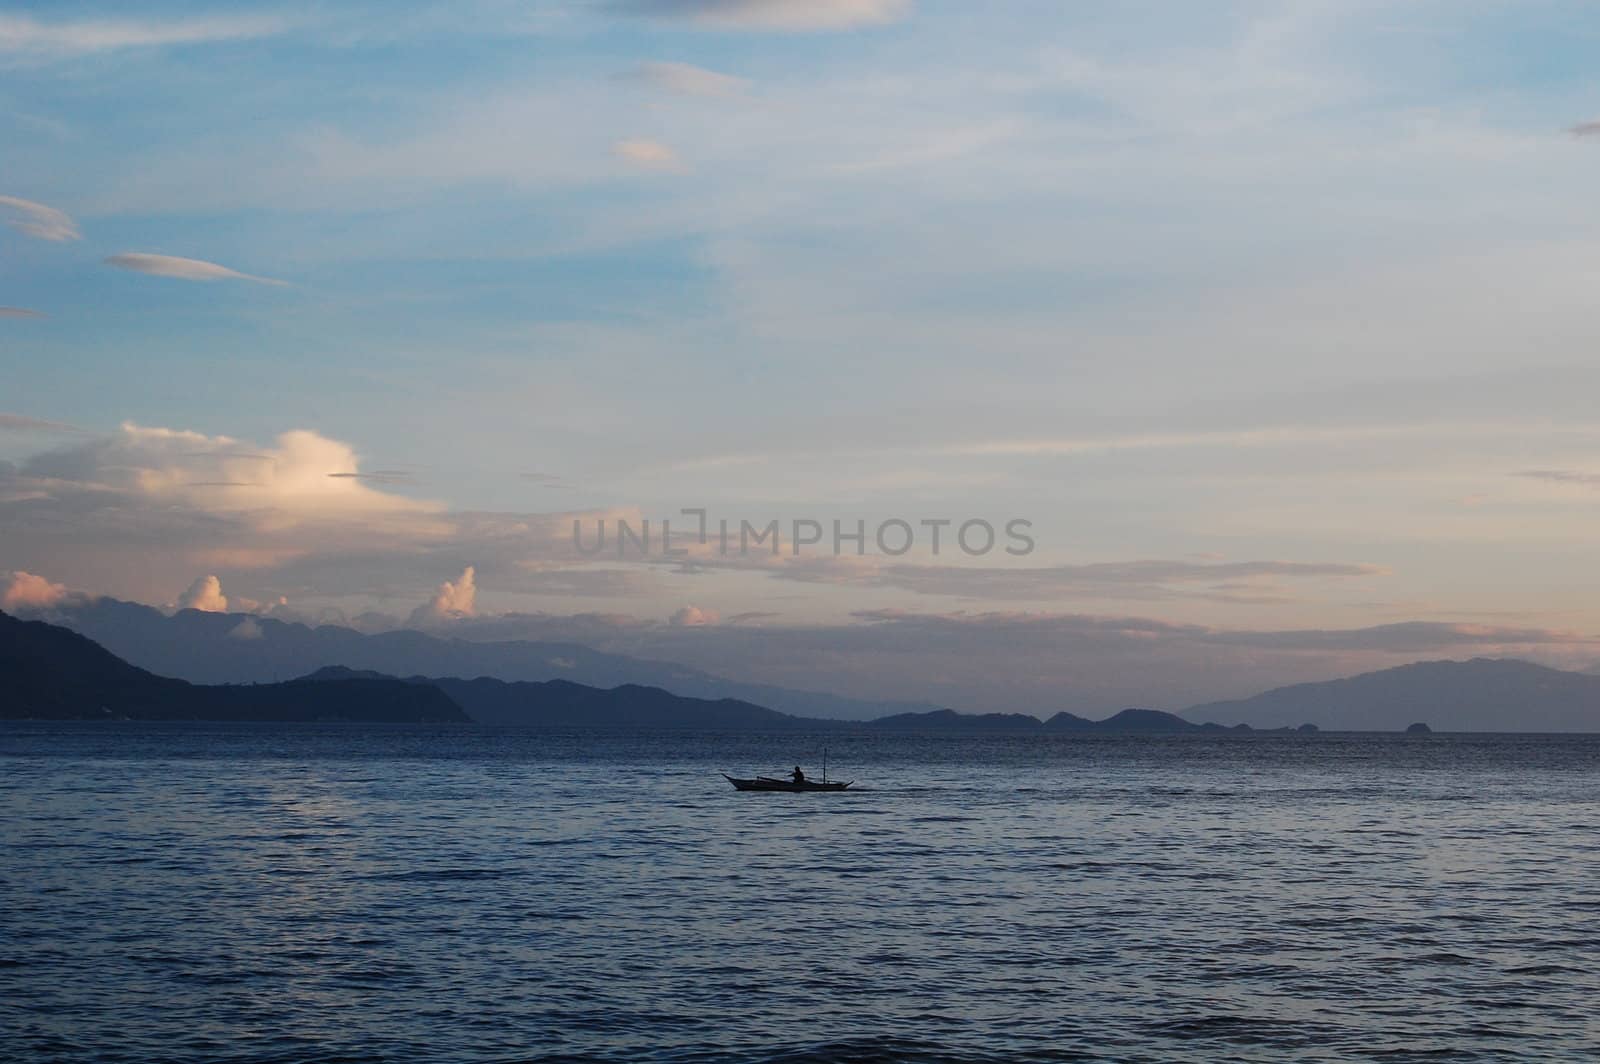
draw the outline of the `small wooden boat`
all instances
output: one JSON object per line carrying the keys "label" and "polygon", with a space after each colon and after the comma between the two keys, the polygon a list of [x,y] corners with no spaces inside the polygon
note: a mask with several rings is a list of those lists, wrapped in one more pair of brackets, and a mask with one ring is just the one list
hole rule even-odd
{"label": "small wooden boat", "polygon": [[841,791],[849,787],[853,781],[843,782],[820,782],[808,779],[799,783],[789,779],[777,779],[766,777],[758,777],[751,779],[742,779],[729,776],[724,773],[723,776],[739,791],[807,792],[816,791]]}

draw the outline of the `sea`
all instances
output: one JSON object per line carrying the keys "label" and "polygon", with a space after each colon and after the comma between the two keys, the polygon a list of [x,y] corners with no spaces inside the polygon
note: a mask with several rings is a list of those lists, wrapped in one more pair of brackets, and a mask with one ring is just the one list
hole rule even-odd
{"label": "sea", "polygon": [[[85,1062],[980,1061],[1493,1061],[1594,1059],[1600,1052],[1600,736],[1287,734],[1136,736],[620,733],[425,726],[77,723],[0,723],[0,1060]],[[855,781],[841,794],[738,793],[720,775],[821,773],[825,743],[828,778]]]}

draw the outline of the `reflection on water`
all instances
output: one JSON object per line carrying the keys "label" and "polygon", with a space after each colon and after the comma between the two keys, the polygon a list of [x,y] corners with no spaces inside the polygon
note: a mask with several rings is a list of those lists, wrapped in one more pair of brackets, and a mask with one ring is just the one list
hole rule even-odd
{"label": "reflection on water", "polygon": [[1600,989],[1600,737],[829,737],[831,769],[860,788],[838,795],[739,794],[716,774],[817,766],[821,740],[789,736],[651,735],[408,727],[6,724],[0,737],[0,1059],[124,1061],[515,1060],[568,1057],[671,1060],[1158,1059],[1548,1059],[1600,1052],[1593,1004]]}

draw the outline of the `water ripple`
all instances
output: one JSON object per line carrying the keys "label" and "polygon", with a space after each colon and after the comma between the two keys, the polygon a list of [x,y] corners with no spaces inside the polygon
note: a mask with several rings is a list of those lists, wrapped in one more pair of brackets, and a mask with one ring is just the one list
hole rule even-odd
{"label": "water ripple", "polygon": [[1105,737],[1043,739],[829,736],[832,764],[847,764],[863,789],[836,795],[737,795],[715,773],[730,764],[768,773],[814,756],[820,740],[788,736],[638,735],[418,727],[21,724],[0,729],[0,1060],[77,1062],[648,1061],[668,1062],[1214,1060],[1505,1061],[1594,1057],[1600,1048],[1592,1007],[1600,988],[1600,740],[1587,737]]}

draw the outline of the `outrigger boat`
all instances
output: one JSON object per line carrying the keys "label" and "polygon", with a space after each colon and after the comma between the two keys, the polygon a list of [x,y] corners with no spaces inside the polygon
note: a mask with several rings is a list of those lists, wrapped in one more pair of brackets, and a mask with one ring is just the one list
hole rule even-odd
{"label": "outrigger boat", "polygon": [[807,779],[801,782],[760,776],[750,779],[735,778],[722,774],[738,791],[810,792],[815,791],[841,791],[849,787],[853,781],[843,782],[820,782]]}
{"label": "outrigger boat", "polygon": [[827,792],[842,791],[851,786],[854,781],[830,782],[827,778],[827,748],[824,747],[822,756],[823,774],[820,782],[805,778],[797,766],[795,772],[796,778],[786,779],[758,776],[752,779],[735,778],[722,773],[723,777],[729,781],[737,791],[794,792]]}

